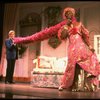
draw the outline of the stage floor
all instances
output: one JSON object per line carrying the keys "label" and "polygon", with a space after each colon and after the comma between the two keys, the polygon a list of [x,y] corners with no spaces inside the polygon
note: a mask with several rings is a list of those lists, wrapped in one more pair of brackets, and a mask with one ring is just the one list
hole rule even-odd
{"label": "stage floor", "polygon": [[56,88],[44,88],[34,87],[29,83],[20,83],[16,82],[15,84],[5,84],[4,82],[0,82],[0,98],[11,99],[100,99],[100,90],[97,91],[99,92],[71,92],[66,90],[60,91]]}

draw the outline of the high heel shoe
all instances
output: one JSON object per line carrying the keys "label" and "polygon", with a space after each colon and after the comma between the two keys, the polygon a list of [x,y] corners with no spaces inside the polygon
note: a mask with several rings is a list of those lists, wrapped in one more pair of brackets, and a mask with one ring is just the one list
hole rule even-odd
{"label": "high heel shoe", "polygon": [[60,86],[58,89],[60,90],[58,91],[63,91],[63,87]]}

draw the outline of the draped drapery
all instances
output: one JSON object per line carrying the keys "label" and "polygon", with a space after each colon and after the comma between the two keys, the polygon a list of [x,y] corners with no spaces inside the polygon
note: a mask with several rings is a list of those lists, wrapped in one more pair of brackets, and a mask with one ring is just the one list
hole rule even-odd
{"label": "draped drapery", "polygon": [[16,32],[16,22],[18,11],[18,3],[10,3],[12,4],[9,3],[7,4],[5,4],[4,12],[4,16],[3,20],[4,18],[3,23],[3,38],[2,51],[1,56],[0,69],[0,75],[4,74],[3,73],[4,62],[6,55],[5,56],[6,51],[4,43],[5,40],[8,36],[8,32],[11,30],[15,30]]}
{"label": "draped drapery", "polygon": [[1,60],[1,55],[2,49],[3,37],[3,22],[4,10],[4,3],[1,3],[0,6],[0,13],[1,11],[0,18],[0,62]]}

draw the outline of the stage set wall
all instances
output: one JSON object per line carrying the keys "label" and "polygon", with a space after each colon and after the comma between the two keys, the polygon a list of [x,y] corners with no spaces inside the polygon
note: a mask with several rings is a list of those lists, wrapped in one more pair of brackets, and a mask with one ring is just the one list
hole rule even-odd
{"label": "stage set wall", "polygon": [[[62,9],[66,7],[72,7],[80,9],[80,19],[84,24],[86,28],[90,31],[90,37],[92,46],[95,47],[96,50],[98,48],[94,46],[95,41],[94,40],[94,36],[96,35],[100,35],[100,10],[99,12],[100,7],[100,3],[88,2],[65,2],[47,3],[41,2],[43,3],[20,3],[18,4],[18,8],[16,22],[16,36],[20,36],[20,34],[24,34],[19,30],[21,30],[20,27],[19,21],[21,20],[30,13],[34,12],[39,14],[40,16],[41,14],[41,29],[37,29],[33,27],[29,28],[25,28],[22,32],[26,32],[26,35],[31,35],[36,32],[39,31],[40,31],[46,27],[45,22],[44,16],[43,13],[42,13],[45,8],[49,6],[60,6]],[[27,44],[27,48],[22,57],[19,58],[16,62],[15,68],[14,75],[15,80],[19,81],[30,82],[31,74],[31,72],[35,66],[33,63],[33,59],[37,58],[38,55],[36,54],[38,51],[39,49],[39,55],[54,57],[66,57],[67,55],[67,47],[68,43],[67,41],[63,41],[56,49],[52,48],[49,44],[48,46],[48,40],[43,40],[45,41],[41,41],[40,44],[39,43],[35,43]],[[7,66],[6,61],[6,56],[5,52],[2,52],[2,66],[3,68],[2,73],[5,78],[6,66]],[[4,34],[4,41],[6,37],[7,39],[7,34],[8,33]],[[4,46],[3,45],[3,50],[5,50]],[[39,47],[37,46],[38,44],[41,46]],[[6,32],[9,31],[8,29]],[[98,57],[99,59],[99,56]]]}

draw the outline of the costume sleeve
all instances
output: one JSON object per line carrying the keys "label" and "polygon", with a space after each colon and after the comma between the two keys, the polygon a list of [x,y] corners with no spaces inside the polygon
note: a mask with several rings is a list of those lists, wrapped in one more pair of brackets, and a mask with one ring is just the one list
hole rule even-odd
{"label": "costume sleeve", "polygon": [[14,43],[18,43],[16,44],[21,43],[28,43],[36,41],[40,41],[39,40],[41,41],[50,37],[57,33],[61,26],[65,25],[66,23],[65,19],[64,21],[61,22],[54,26],[48,27],[50,28],[45,28],[45,29],[39,32],[32,34],[34,35],[23,37],[18,37],[14,38]]}
{"label": "costume sleeve", "polygon": [[58,37],[61,41],[61,33],[63,29],[63,25],[58,31]]}
{"label": "costume sleeve", "polygon": [[84,26],[85,25],[81,25],[81,29],[82,37],[85,43],[89,46],[90,45],[89,32]]}
{"label": "costume sleeve", "polygon": [[68,36],[68,27],[65,25],[61,27],[58,31],[58,38],[61,40],[66,39]]}

